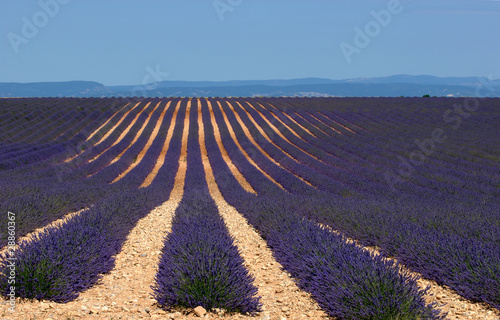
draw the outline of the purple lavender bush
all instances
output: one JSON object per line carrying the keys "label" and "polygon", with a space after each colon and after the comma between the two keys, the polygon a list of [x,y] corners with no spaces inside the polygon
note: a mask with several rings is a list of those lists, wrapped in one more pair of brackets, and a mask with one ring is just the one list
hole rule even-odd
{"label": "purple lavender bush", "polygon": [[206,309],[220,308],[231,312],[252,313],[260,310],[259,298],[255,296],[258,290],[252,285],[253,279],[244,266],[244,262],[227,231],[214,203],[205,194],[183,201],[178,207],[173,223],[172,231],[167,237],[153,288],[155,298],[161,306],[167,309],[177,306],[194,308],[201,305]]}
{"label": "purple lavender bush", "polygon": [[244,262],[228,231],[208,190],[198,139],[197,110],[192,106],[188,143],[186,180],[183,199],[176,211],[172,224],[172,232],[166,237],[158,272],[153,287],[154,297],[163,308],[170,309],[176,306],[193,308],[201,305],[206,309],[220,308],[232,312],[253,313],[261,310],[260,298],[256,297],[257,289],[252,284],[254,279],[244,266]]}

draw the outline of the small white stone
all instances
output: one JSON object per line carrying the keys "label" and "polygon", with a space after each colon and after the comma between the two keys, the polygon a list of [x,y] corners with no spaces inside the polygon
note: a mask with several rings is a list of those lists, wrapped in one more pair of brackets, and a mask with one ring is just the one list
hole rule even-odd
{"label": "small white stone", "polygon": [[262,320],[270,320],[271,318],[269,314],[268,313],[264,313],[261,319]]}
{"label": "small white stone", "polygon": [[203,317],[207,312],[202,306],[197,306],[194,310],[195,314],[199,317]]}

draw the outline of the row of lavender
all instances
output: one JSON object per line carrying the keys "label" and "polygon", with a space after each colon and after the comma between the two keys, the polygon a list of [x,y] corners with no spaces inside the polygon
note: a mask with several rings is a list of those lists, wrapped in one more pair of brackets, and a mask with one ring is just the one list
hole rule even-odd
{"label": "row of lavender", "polygon": [[[144,160],[123,179],[107,188],[122,191],[112,194],[97,202],[90,208],[59,226],[49,228],[35,238],[21,243],[17,257],[20,262],[16,268],[17,293],[20,297],[66,302],[72,300],[82,291],[96,283],[103,273],[110,271],[113,266],[113,256],[119,252],[127,234],[136,221],[156,206],[167,200],[177,171],[182,139],[181,134],[184,123],[182,116],[186,112],[187,99],[184,99],[179,109],[176,125],[164,164],[149,187],[138,190],[132,186],[142,182],[153,168],[162,148],[174,108],[170,108],[165,115],[157,137],[147,152]],[[203,174],[196,126],[191,126],[189,140],[189,170],[186,181],[186,194],[177,212],[172,232],[169,236],[165,251],[176,255],[163,254],[169,263],[161,263],[156,285],[157,300],[168,308],[172,305],[218,307],[231,311],[252,312],[259,310],[258,298],[253,297],[257,289],[251,285],[252,279],[243,266],[243,262],[227,231],[214,203],[208,195],[205,181],[199,177]],[[148,124],[141,136],[123,155],[118,162],[104,168],[91,178],[85,179],[86,175],[95,171],[95,162],[63,175],[61,181],[72,179],[89,187],[89,180],[95,180],[106,184],[131,164],[123,159],[132,159],[131,155],[142,149],[152,130]],[[114,147],[109,149],[99,159],[106,158],[108,164],[122,148],[118,148],[119,144],[130,145],[124,141],[135,136],[134,126],[127,136]],[[2,258],[2,286],[4,295],[9,293],[8,269],[6,259],[10,253],[6,253]],[[156,123],[157,115],[164,110],[164,103],[151,118],[149,123]],[[165,274],[166,268],[175,274],[172,278]],[[179,251],[184,250],[186,260],[180,259]],[[196,124],[196,112],[192,112],[191,117]],[[203,263],[193,268],[200,257]],[[186,284],[186,279],[190,279],[194,282]],[[174,100],[171,105],[176,106],[178,101]]]}
{"label": "row of lavender", "polygon": [[[45,299],[61,302],[71,301],[82,291],[96,283],[103,273],[108,272],[113,268],[114,257],[120,250],[129,232],[139,219],[146,215],[155,207],[167,200],[173,185],[180,152],[183,121],[177,121],[172,140],[165,163],[149,187],[140,189],[138,187],[154,167],[163,146],[170,122],[168,118],[163,121],[157,137],[147,152],[143,161],[131,171],[127,178],[111,186],[106,183],[116,175],[116,168],[122,162],[130,162],[133,157],[133,153],[126,151],[116,163],[102,170],[100,191],[110,190],[89,208],[58,226],[48,228],[43,232],[27,241],[20,243],[16,255],[18,262],[16,269],[16,294],[24,298]],[[8,251],[2,256],[1,279],[2,292],[6,295],[9,291],[7,259],[10,253]],[[86,182],[91,179],[79,178],[72,183],[76,185],[82,184],[89,188],[95,186]],[[109,162],[114,159],[114,153],[107,156],[105,152],[101,157],[107,157]],[[180,113],[185,112],[187,103],[183,101]],[[145,133],[151,130],[145,129]]]}
{"label": "row of lavender", "polygon": [[186,172],[183,199],[176,210],[172,225],[172,231],[167,235],[154,285],[154,296],[160,305],[169,308],[177,306],[194,308],[201,305],[208,310],[219,308],[232,312],[253,313],[260,310],[259,298],[255,296],[257,292],[256,286],[251,285],[254,279],[250,276],[238,251],[219,213],[216,205],[209,192],[202,161],[199,140],[198,111],[196,100],[193,100],[189,117],[190,122],[187,146],[187,168]]}
{"label": "row of lavender", "polygon": [[[111,195],[60,226],[50,228],[35,238],[20,245],[18,258],[21,262],[17,268],[18,294],[25,298],[47,299],[62,302],[74,299],[79,292],[94,284],[102,273],[109,271],[113,264],[112,256],[118,252],[128,232],[138,219],[155,206],[166,200],[172,187],[180,152],[182,127],[184,123],[182,118],[177,121],[164,165],[151,186],[143,189],[131,189],[127,192]],[[189,251],[185,261],[177,256],[164,256],[170,263],[160,265],[157,287],[158,301],[167,306],[177,305],[217,307],[232,311],[253,312],[259,309],[258,299],[253,297],[257,289],[249,284],[252,280],[243,266],[243,262],[232,242],[212,200],[204,193],[198,194],[196,190],[207,184],[198,177],[203,173],[196,129],[193,125],[190,129],[189,147],[189,171],[187,175],[187,192],[177,213],[173,232],[169,237],[167,250],[177,252],[182,249]],[[136,183],[145,180],[145,174],[151,171],[154,162],[147,159],[157,159],[165,138],[173,109],[164,119],[157,138],[136,170],[131,171],[127,178],[134,177]],[[79,173],[72,172],[63,176],[61,180],[76,179],[88,187],[88,183],[83,178],[96,167],[94,163],[79,168]],[[107,167],[92,178],[101,177],[101,182],[108,182],[118,173],[127,167],[117,166],[117,162]],[[147,126],[141,137],[123,156],[119,162],[123,161],[134,148],[143,148],[141,141],[147,139],[151,133]],[[2,270],[4,294],[8,294],[8,269],[5,262]],[[200,252],[204,263],[193,269],[193,262],[200,258],[193,253]],[[110,148],[101,158],[112,159],[117,155]],[[186,98],[179,109],[179,119],[186,110]],[[165,266],[175,273],[173,277],[165,277]],[[118,145],[135,135],[133,127],[127,136]],[[180,297],[173,301],[161,297],[166,295]],[[186,286],[185,278],[191,279],[195,282]],[[186,235],[196,235],[190,241],[186,241]],[[153,116],[150,123],[155,123],[158,117]],[[115,185],[124,186],[124,179]],[[157,108],[159,114],[164,108]],[[166,285],[169,280],[175,282]],[[192,117],[198,113],[192,112]],[[201,232],[205,228],[207,233]],[[205,290],[199,288],[205,286]]]}
{"label": "row of lavender", "polygon": [[[436,195],[437,192],[429,188],[408,184],[406,192],[393,194],[385,183],[383,173],[374,172],[373,176],[379,175],[379,179],[378,183],[379,189],[375,189],[373,193],[378,201],[386,197],[387,205],[394,202],[394,198],[399,202],[405,200],[404,204],[409,205],[413,202],[417,201],[421,198],[425,198],[428,204],[423,203],[424,209],[419,215],[425,214],[433,211],[440,214],[442,220],[436,223],[441,223],[441,227],[449,226],[449,229],[461,229],[457,223],[458,218],[450,219],[454,216],[450,213],[470,208],[469,213],[476,212],[473,217],[469,217],[470,222],[468,227],[473,228],[465,233],[478,236],[494,241],[498,241],[498,237],[494,237],[496,224],[491,225],[489,232],[484,228],[488,223],[491,224],[491,212],[495,212],[495,202],[492,201],[488,204],[478,208],[476,204],[483,199],[481,192],[477,190],[475,192],[461,192],[453,195],[445,192]],[[345,164],[345,170],[350,170],[351,175],[362,174],[366,174],[366,170],[361,169],[363,165]],[[485,186],[482,192],[488,192],[491,199],[497,198],[498,188]],[[332,145],[341,138],[335,136],[335,139],[323,140],[323,145],[325,149]],[[357,195],[357,200],[364,197],[366,198],[369,194],[365,192]],[[375,165],[382,167],[387,160],[382,160],[378,163],[374,162]],[[297,143],[302,142],[295,137],[289,137],[292,142]],[[352,145],[359,144],[358,137],[354,137]],[[486,179],[493,180],[490,177],[476,177],[476,179]],[[465,200],[470,201],[472,205],[466,205]],[[338,152],[334,155],[342,156],[342,152]],[[364,145],[358,147],[362,149],[368,148]],[[339,164],[333,163],[329,163],[333,166],[337,166]],[[347,159],[341,159],[348,163]],[[476,216],[482,216],[479,220]],[[457,228],[450,227],[450,223],[452,225]],[[309,135],[303,134],[304,138]],[[329,191],[335,193],[334,189]],[[332,170],[339,170],[336,167]],[[458,223],[463,223],[463,221],[458,221]]]}
{"label": "row of lavender", "polygon": [[[33,112],[23,117],[24,122],[10,129],[2,127],[2,155],[0,159],[0,168],[7,169],[15,168],[43,160],[52,156],[56,153],[63,152],[65,147],[74,146],[84,141],[85,134],[98,128],[94,127],[108,118],[113,111],[111,100],[107,99],[101,100],[82,101],[78,99],[67,101],[56,99],[47,112],[37,116],[33,115],[38,108],[34,108]],[[124,108],[121,104],[118,109]]]}
{"label": "row of lavender", "polygon": [[[419,215],[427,213],[430,211],[437,211],[442,220],[435,222],[441,224],[440,228],[448,226],[450,230],[463,230],[463,227],[459,226],[456,221],[461,219],[458,218],[465,215],[459,213],[467,210],[470,217],[464,217],[473,225],[469,225],[475,230],[467,231],[465,233],[493,241],[498,242],[498,237],[494,236],[498,222],[492,221],[494,218],[494,213],[498,212],[498,195],[499,189],[497,185],[495,188],[495,177],[492,173],[498,170],[498,164],[490,163],[489,166],[477,165],[473,163],[469,163],[468,168],[473,170],[478,167],[480,169],[489,170],[491,174],[480,174],[476,171],[475,175],[466,176],[464,184],[469,186],[469,190],[461,192],[439,192],[435,190],[430,186],[423,187],[409,183],[406,183],[409,192],[405,194],[386,192],[387,198],[393,202],[393,198],[400,202],[405,198],[407,206],[425,197],[427,203],[420,204],[425,208]],[[498,117],[494,108],[490,108],[490,112],[484,115],[489,119]],[[491,130],[492,125],[488,126],[483,126],[484,130]],[[417,131],[412,136],[421,136],[422,134]],[[449,177],[451,173],[442,172],[442,175],[446,175]],[[478,219],[484,223],[480,227],[478,224]],[[488,134],[485,132],[485,139],[488,140]],[[396,149],[398,144],[391,143]],[[488,224],[490,224],[490,229],[486,228]],[[414,175],[417,177],[420,172],[418,172]],[[376,165],[382,166],[383,162]],[[459,223],[465,223],[462,219]],[[380,175],[383,180],[382,171]],[[449,224],[453,224],[453,229]],[[383,160],[384,163],[389,160]],[[450,163],[450,167],[454,164]],[[447,189],[450,191],[451,187]]]}
{"label": "row of lavender", "polygon": [[[303,174],[295,168],[300,165],[313,167],[317,172],[301,176],[322,191],[333,193],[327,198],[315,189],[312,193],[318,194],[315,206],[299,210],[303,215],[314,221],[325,223],[336,229],[369,245],[378,245],[387,256],[396,256],[409,267],[440,283],[448,285],[470,300],[487,302],[496,308],[500,308],[500,284],[498,276],[500,272],[500,234],[498,189],[495,185],[495,177],[475,176],[467,172],[498,172],[498,164],[487,159],[475,165],[471,162],[465,171],[472,188],[450,187],[440,191],[427,181],[404,183],[401,193],[393,193],[386,184],[384,194],[384,170],[397,168],[398,163],[389,156],[401,151],[403,146],[395,143],[392,134],[387,138],[382,134],[376,134],[358,129],[359,134],[342,136],[338,134],[329,136],[318,132],[322,123],[316,119],[321,116],[301,106],[290,111],[293,99],[277,99],[268,109],[278,115],[279,103],[288,104],[288,108],[282,108],[291,117],[295,116],[294,120],[317,135],[317,139],[302,131],[301,138],[323,146],[322,150],[333,156],[358,155],[357,163],[350,162],[348,157],[341,159],[346,161],[341,168],[361,177],[365,176],[367,167],[372,171],[366,183],[374,185],[362,191],[353,188],[354,197],[346,197],[344,190],[324,188],[319,182],[325,180],[325,174],[304,155],[297,156],[291,145],[286,145],[254,112],[253,117],[269,134],[275,144],[288,151],[288,157],[274,149],[253,129],[250,121],[246,121],[251,133],[265,151],[291,173]],[[493,140],[486,134],[491,128],[491,119],[498,119],[498,100],[487,100],[480,121],[490,126],[479,127],[486,132],[484,140]],[[335,114],[335,100],[317,99],[323,103],[321,113]],[[331,117],[355,129],[356,115],[342,114],[342,117]],[[287,133],[284,125],[279,128],[297,146],[320,155],[316,150],[307,148],[301,140]],[[328,162],[328,157],[323,157],[322,162],[332,166],[332,172],[338,171],[338,162]],[[413,136],[421,137],[426,126],[416,126]],[[303,105],[314,105],[315,99],[298,99]],[[398,120],[411,112],[400,108]],[[282,185],[292,193],[297,191],[289,186],[297,182]],[[290,156],[296,159],[295,167],[289,166]],[[271,164],[261,164],[261,159],[254,157],[261,167],[265,168]],[[276,179],[276,173],[269,169],[267,173]],[[295,124],[283,117],[283,121],[290,126]],[[239,99],[241,105],[250,99]],[[241,109],[241,118],[245,121],[245,114]],[[270,101],[259,99],[263,105]],[[237,127],[237,122],[232,120],[233,128]],[[251,114],[253,108],[244,108]],[[476,185],[482,186],[479,190],[474,190]],[[362,166],[369,161],[371,166]],[[344,120],[350,116],[351,122]],[[439,173],[439,168],[431,168]],[[235,101],[229,100],[236,107]],[[486,179],[489,183],[482,185]],[[430,127],[437,125],[431,122]],[[490,167],[483,168],[486,163]],[[240,132],[239,137],[245,138]],[[412,116],[412,121],[418,120]],[[475,133],[478,138],[482,135]]]}
{"label": "row of lavender", "polygon": [[[43,226],[67,213],[79,210],[88,207],[99,199],[116,191],[110,188],[99,179],[89,179],[81,180],[67,179],[67,173],[72,171],[75,167],[80,167],[84,174],[87,167],[86,162],[83,158],[90,159],[86,156],[96,149],[91,148],[119,119],[119,115],[110,121],[91,139],[85,142],[91,133],[98,129],[110,116],[108,110],[102,110],[103,117],[91,122],[77,134],[63,142],[51,142],[46,148],[42,147],[35,151],[31,150],[26,154],[33,159],[41,159],[37,162],[22,166],[18,169],[14,169],[2,171],[1,178],[3,189],[0,205],[4,210],[9,210],[17,213],[17,236],[22,236],[38,227]],[[119,129],[114,136],[107,139],[105,143],[99,144],[100,149],[105,150],[107,144],[111,143],[118,138]],[[82,146],[88,146],[81,156],[69,162],[63,163],[64,159],[75,155],[82,151]],[[6,238],[6,230],[2,230],[1,244],[5,244]],[[48,153],[53,155],[46,160],[40,156]],[[69,143],[78,143],[79,148],[69,147]],[[123,112],[127,111],[123,104],[117,108]],[[111,161],[113,158],[106,155],[101,158]],[[51,150],[55,147],[62,152],[57,153]],[[27,149],[32,149],[28,144]],[[40,139],[45,138],[41,134]],[[126,120],[122,123],[126,125]],[[121,161],[125,162],[126,158]]]}
{"label": "row of lavender", "polygon": [[[329,315],[345,319],[367,319],[416,318],[437,319],[443,317],[430,305],[426,305],[423,297],[424,291],[417,288],[415,278],[400,272],[396,264],[373,255],[351,243],[344,237],[303,218],[301,214],[303,207],[314,206],[313,198],[314,188],[278,167],[268,171],[283,187],[291,189],[290,193],[279,188],[256,169],[241,152],[230,135],[222,113],[228,107],[226,101],[221,99],[209,99],[223,144],[234,164],[259,194],[256,196],[245,191],[230,172],[222,157],[214,136],[214,129],[210,121],[211,113],[205,102],[201,101],[208,155],[218,186],[226,200],[238,209],[258,231],[271,248],[275,257],[294,278],[302,289],[309,292]],[[257,155],[252,144],[246,139],[237,121],[226,111],[232,129],[237,135],[240,145],[247,154]],[[272,168],[267,158],[258,156],[253,159],[262,168]],[[280,178],[275,173],[283,173]],[[295,199],[300,199],[300,206]],[[220,102],[222,109],[217,106]]]}
{"label": "row of lavender", "polygon": [[[395,171],[402,162],[401,156],[409,159],[412,151],[417,151],[408,162],[417,168],[419,174],[431,176],[441,173],[441,176],[455,175],[459,178],[466,179],[467,183],[459,184],[465,188],[474,190],[484,188],[488,181],[482,176],[494,174],[495,162],[485,157],[493,157],[497,149],[498,139],[494,129],[498,119],[498,100],[488,99],[477,101],[482,108],[463,119],[459,118],[457,109],[464,108],[460,103],[473,103],[455,99],[379,99],[360,99],[356,101],[358,106],[349,111],[338,111],[330,107],[327,101],[320,99],[302,102],[297,106],[302,110],[306,106],[328,116],[323,119],[340,120],[347,119],[369,129],[369,132],[358,130],[358,139],[351,141],[340,138],[340,144],[347,148],[361,146],[369,160],[376,162],[379,171],[383,177],[387,169]],[[439,186],[439,178],[433,180],[413,180],[428,187]],[[424,165],[417,165],[420,153],[425,153]],[[451,191],[452,186],[441,185]],[[470,153],[478,150],[476,157]],[[412,177],[419,177],[418,173]],[[366,119],[367,114],[371,119]],[[288,104],[290,109],[293,105]]]}

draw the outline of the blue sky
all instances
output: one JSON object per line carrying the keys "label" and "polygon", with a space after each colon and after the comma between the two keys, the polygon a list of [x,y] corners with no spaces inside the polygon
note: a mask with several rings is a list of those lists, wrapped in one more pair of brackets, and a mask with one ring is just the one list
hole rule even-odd
{"label": "blue sky", "polygon": [[[90,80],[110,85],[141,84],[158,80],[227,80],[286,79],[308,77],[320,77],[334,79],[381,76],[401,74],[448,76],[492,76],[500,79],[500,1],[462,0],[433,1],[429,0],[157,0],[44,0],[36,1],[0,0],[0,82],[21,82]],[[149,76],[151,70],[156,70],[156,78]]]}

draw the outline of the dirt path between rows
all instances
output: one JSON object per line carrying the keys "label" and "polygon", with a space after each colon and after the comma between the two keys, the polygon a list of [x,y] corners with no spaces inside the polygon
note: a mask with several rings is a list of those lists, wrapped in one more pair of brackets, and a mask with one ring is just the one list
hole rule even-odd
{"label": "dirt path between rows", "polygon": [[[245,135],[258,151],[260,152],[267,158],[276,165],[294,175],[298,179],[302,181],[312,187],[315,188],[312,184],[301,177],[297,175],[285,168],[270,155],[257,143],[247,127],[243,121],[230,102],[226,102],[235,116]],[[260,127],[255,123],[254,123],[259,131],[268,142],[272,144],[281,151],[287,156],[296,162],[298,161],[274,143]],[[250,120],[253,121],[253,118],[250,117]]]}
{"label": "dirt path between rows", "polygon": [[[127,104],[114,113],[107,121],[98,128],[91,133],[87,138],[85,141],[86,142],[92,138],[95,135],[109,122],[114,118],[121,109],[126,107],[131,103],[127,103]],[[116,127],[118,125],[116,125],[102,137],[98,143],[99,143],[105,140],[105,136],[107,138]],[[76,158],[78,156],[79,156],[82,151],[79,153],[62,161],[65,163],[69,162]],[[119,122],[120,124],[124,118],[122,117]],[[132,109],[136,107],[139,104],[137,103]],[[128,114],[131,110],[125,113]]]}
{"label": "dirt path between rows", "polygon": [[[236,167],[230,158],[222,142],[220,134],[219,128],[215,119],[212,107],[211,102],[207,100],[209,108],[210,117],[210,121],[212,125],[216,142],[221,152],[223,158],[230,170],[233,175],[237,179],[240,184],[247,192],[256,193],[255,191],[241,173]],[[199,113],[199,117],[201,117],[201,113]]]}
{"label": "dirt path between rows", "polygon": [[[115,141],[112,145],[93,158],[93,159],[89,160],[89,163],[92,162],[98,158],[108,150],[120,142],[128,133],[137,121],[140,116],[150,104],[152,102],[149,102],[138,113],[130,123]],[[106,136],[106,139],[110,135],[112,134],[115,129],[117,129],[118,123],[113,129],[113,130],[110,130]],[[126,118],[126,114],[125,116],[123,116],[119,123],[120,123]],[[105,140],[104,137],[96,145],[100,144],[101,142]]]}
{"label": "dirt path between rows", "polygon": [[160,128],[163,122],[164,117],[171,104],[171,101],[168,101],[156,123],[155,127],[150,136],[149,139],[144,147],[138,155],[136,161],[131,165],[116,178],[111,182],[114,183],[122,179],[128,173],[138,165],[143,159],[145,155],[153,143],[157,136]]}
{"label": "dirt path between rows", "polygon": [[[118,161],[129,148],[134,145],[141,136],[147,126],[151,120],[151,118],[156,110],[157,110],[161,102],[158,102],[154,109],[149,113],[148,117],[144,122],[142,126],[136,134],[134,138],[128,146],[117,156],[111,161],[109,165],[111,165]],[[159,123],[160,125],[159,119],[158,119],[155,125],[154,131],[157,127],[159,130]],[[154,137],[153,132],[151,133],[149,140],[150,140]],[[166,108],[163,112],[163,115],[166,111]]]}
{"label": "dirt path between rows", "polygon": [[305,127],[300,124],[291,116],[287,113],[285,112],[280,110],[270,103],[267,103],[276,110],[281,113],[288,118],[303,130],[315,138],[319,138],[312,133]]}
{"label": "dirt path between rows", "polygon": [[[348,120],[347,120],[341,116],[334,113],[330,111],[329,112],[329,113],[341,119],[347,123],[345,124],[349,124],[352,126],[365,131],[368,132],[370,131],[366,129],[357,125],[352,122]],[[353,132],[354,133],[358,133],[354,131],[353,130],[348,128],[348,127],[341,125],[345,128]],[[334,120],[334,122],[339,124],[339,125],[341,124]],[[324,116],[326,117],[330,119],[330,117]],[[322,114],[324,115],[323,112]]]}
{"label": "dirt path between rows", "polygon": [[[263,304],[263,312],[257,319],[270,317],[270,319],[323,319],[328,317],[308,294],[299,289],[290,276],[274,258],[266,243],[257,232],[237,210],[226,202],[219,190],[211,167],[209,162],[205,143],[203,122],[201,118],[201,110],[199,110],[198,120],[199,130],[199,140],[201,148],[202,158],[209,190],[230,233],[235,238],[235,244],[239,249],[249,271],[255,278],[254,285],[258,286],[258,293]],[[223,319],[255,319],[255,317],[246,317],[242,315],[234,315]]]}
{"label": "dirt path between rows", "polygon": [[[279,122],[282,126],[286,127],[288,130],[298,138],[305,141],[298,133],[289,126],[282,121],[276,114],[276,111],[271,110],[262,105],[261,103],[257,102],[261,107],[267,110],[272,115],[275,120]],[[297,125],[299,126],[309,134],[312,135],[306,128],[302,127],[296,122],[288,116],[287,117],[289,118]],[[284,115],[284,113],[279,110],[275,107],[269,103],[268,103],[271,107],[279,112]],[[263,118],[265,116],[259,112]],[[256,107],[254,109],[257,111]],[[246,103],[250,104],[249,102]]]}
{"label": "dirt path between rows", "polygon": [[[152,292],[151,286],[154,282],[165,237],[171,230],[171,224],[175,211],[183,195],[186,166],[185,162],[180,161],[179,169],[176,175],[174,186],[168,201],[154,209],[145,217],[139,220],[128,236],[120,253],[116,255],[115,267],[110,273],[103,275],[100,283],[86,291],[82,292],[76,300],[65,304],[52,302],[24,301],[16,300],[16,310],[14,314],[8,312],[6,303],[2,304],[1,316],[10,319],[140,319],[158,319],[165,318],[166,312],[157,307],[156,302],[151,296]],[[184,117],[185,125],[182,140],[181,157],[185,159],[187,152],[187,138],[189,127],[189,110]],[[179,314],[171,313],[172,317]]]}
{"label": "dirt path between rows", "polygon": [[[310,116],[316,120],[318,122],[329,128],[336,133],[337,133],[344,135],[342,133],[331,126],[327,124],[323,121],[310,112],[308,112]],[[357,133],[347,128],[345,128],[352,132],[356,134],[358,134]]]}
{"label": "dirt path between rows", "polygon": [[351,133],[355,133],[356,135],[356,132],[345,126],[339,123],[339,122],[332,119],[328,117],[323,113],[320,111],[317,112],[320,114],[337,125],[351,132]]}
{"label": "dirt path between rows", "polygon": [[[243,148],[239,142],[233,129],[225,113],[222,109],[220,102],[216,101],[218,105],[221,110],[224,120],[229,132],[231,137],[242,153],[255,168],[260,171],[263,175],[282,189],[284,189],[282,185],[280,184],[275,180],[259,167]],[[210,108],[214,107],[210,104],[210,101],[208,102],[210,107]],[[211,111],[212,113],[212,108]]]}
{"label": "dirt path between rows", "polygon": [[[296,148],[302,152],[308,155],[316,160],[320,161],[318,158],[304,150],[292,142],[287,138],[283,135],[279,128],[278,128],[265,116],[262,113],[249,103],[247,102],[248,106],[256,111],[259,115],[273,131],[275,133],[282,139],[290,145]],[[243,107],[241,103],[237,102],[241,109],[246,112],[247,115],[252,122],[258,129],[265,138],[270,142],[272,142],[272,138],[267,135],[263,129],[257,122],[255,118]],[[287,154],[288,156],[296,161],[293,157],[280,148],[283,152]],[[281,125],[289,129],[288,127],[279,121],[278,121]],[[272,119],[278,120],[277,118],[273,117]],[[295,131],[289,130],[293,133]]]}
{"label": "dirt path between rows", "polygon": [[[85,141],[87,141],[89,140],[107,124],[118,114],[118,112],[129,105],[130,105],[130,102],[118,110],[103,124],[100,127],[93,131],[94,132],[90,135],[88,137]],[[128,111],[125,114],[125,116],[133,109],[138,106],[139,103],[135,103],[137,104]],[[120,123],[123,119],[123,116],[120,121]],[[116,124],[113,128],[113,129],[116,128]],[[102,138],[100,142],[104,140]],[[111,129],[110,131],[112,131]]]}
{"label": "dirt path between rows", "polygon": [[[120,120],[105,134],[101,137],[101,139],[94,145],[97,145],[101,143],[109,137],[117,128],[125,119],[128,115],[131,112],[136,108],[139,106],[140,102],[137,102],[135,106],[134,106],[122,116]],[[87,140],[91,138],[89,136],[89,138]]]}
{"label": "dirt path between rows", "polygon": [[169,148],[170,143],[178,116],[178,112],[182,101],[179,101],[176,106],[174,111],[172,117],[167,134],[162,150],[158,158],[154,168],[151,172],[147,177],[140,187],[142,188],[149,186],[157,175],[159,169],[163,166],[165,159],[167,153]]}

